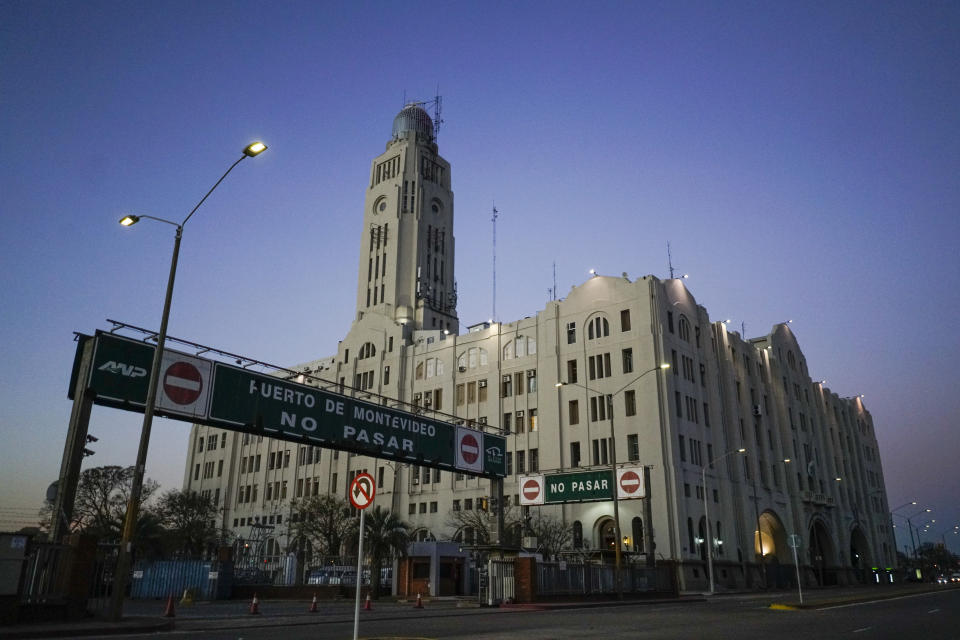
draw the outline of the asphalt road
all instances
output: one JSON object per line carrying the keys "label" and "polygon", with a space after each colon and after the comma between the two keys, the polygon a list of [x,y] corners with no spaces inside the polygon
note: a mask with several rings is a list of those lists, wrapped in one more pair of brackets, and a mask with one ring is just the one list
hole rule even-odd
{"label": "asphalt road", "polygon": [[[812,610],[770,610],[768,597],[749,595],[719,597],[705,600],[654,604],[632,604],[556,610],[504,609],[461,609],[437,606],[421,612],[408,609],[381,610],[376,617],[361,617],[360,637],[369,639],[392,638],[419,638],[453,640],[497,640],[516,637],[525,640],[599,640],[754,639],[785,638],[799,640],[849,639],[952,640],[960,639],[960,590],[954,589],[884,600]],[[348,614],[313,617],[244,618],[202,622],[178,621],[178,629],[161,634],[172,639],[251,640],[342,640],[352,638],[353,623]],[[143,638],[143,635],[113,635],[109,638]]]}

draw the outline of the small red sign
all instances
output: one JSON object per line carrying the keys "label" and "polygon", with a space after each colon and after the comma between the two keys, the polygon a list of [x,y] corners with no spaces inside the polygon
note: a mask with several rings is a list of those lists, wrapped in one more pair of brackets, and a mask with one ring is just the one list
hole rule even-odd
{"label": "small red sign", "polygon": [[633,471],[625,471],[620,478],[620,486],[623,491],[628,494],[636,493],[641,487],[641,480],[638,474]]}
{"label": "small red sign", "polygon": [[524,483],[522,490],[524,498],[530,501],[536,500],[540,493],[540,484],[536,480],[530,479]]}
{"label": "small red sign", "polygon": [[475,464],[479,457],[480,451],[480,447],[475,437],[470,434],[466,434],[461,440],[461,454],[462,458],[467,464],[471,465]]}
{"label": "small red sign", "polygon": [[198,399],[203,389],[203,380],[200,372],[193,364],[183,361],[178,361],[168,367],[163,377],[163,388],[166,395],[171,401],[179,405],[190,405]]}
{"label": "small red sign", "polygon": [[370,474],[366,473],[359,473],[353,480],[350,485],[348,496],[351,503],[357,509],[364,509],[372,503],[376,492],[374,480]]}

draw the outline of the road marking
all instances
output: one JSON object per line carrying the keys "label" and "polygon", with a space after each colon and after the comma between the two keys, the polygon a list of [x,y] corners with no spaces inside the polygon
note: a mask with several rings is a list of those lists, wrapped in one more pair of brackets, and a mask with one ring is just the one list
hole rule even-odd
{"label": "road marking", "polygon": [[854,630],[853,633],[858,633],[866,631],[872,628],[870,627],[864,627],[866,628],[862,628]]}
{"label": "road marking", "polygon": [[927,612],[928,614],[935,613],[939,612],[941,610],[938,608],[936,609],[934,609]]}

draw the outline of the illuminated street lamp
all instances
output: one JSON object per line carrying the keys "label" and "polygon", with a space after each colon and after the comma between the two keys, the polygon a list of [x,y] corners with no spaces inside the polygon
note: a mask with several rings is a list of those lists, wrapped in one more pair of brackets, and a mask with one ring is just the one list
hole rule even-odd
{"label": "illuminated street lamp", "polygon": [[147,215],[126,215],[119,221],[121,225],[129,227],[143,219],[150,219],[176,226],[175,239],[161,321],[148,384],[148,388],[140,439],[115,573],[115,583],[113,588],[111,618],[118,621],[121,617],[124,597],[131,565],[132,540],[139,509],[147,452],[154,413],[159,374],[163,354],[183,227],[196,211],[234,168],[247,157],[255,157],[268,148],[261,142],[253,142],[244,149],[241,157],[235,161],[191,211],[181,223]]}
{"label": "illuminated street lamp", "polygon": [[[606,402],[607,412],[610,418],[610,464],[614,486],[612,494],[614,517],[615,563],[615,575],[617,596],[622,600],[622,584],[621,577],[622,555],[621,542],[624,538],[621,533],[619,513],[619,498],[616,483],[616,466],[617,462],[614,418],[613,407],[613,397],[627,389],[646,375],[655,371],[670,369],[670,364],[665,363],[645,371],[630,382],[611,394],[606,394]],[[555,385],[558,389],[564,386],[576,386],[584,389],[591,393],[598,393],[584,385],[573,382],[559,382]]]}
{"label": "illuminated street lamp", "polygon": [[713,539],[711,531],[711,524],[708,511],[708,503],[706,477],[706,472],[707,468],[733,454],[741,454],[746,453],[745,447],[727,452],[715,460],[702,467],[702,486],[706,526],[709,585],[709,594],[714,595],[713,549]]}

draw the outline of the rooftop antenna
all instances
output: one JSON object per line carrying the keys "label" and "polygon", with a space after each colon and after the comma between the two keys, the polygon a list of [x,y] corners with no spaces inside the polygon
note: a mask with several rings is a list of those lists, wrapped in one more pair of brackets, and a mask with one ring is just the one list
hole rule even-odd
{"label": "rooftop antenna", "polygon": [[556,300],[557,287],[556,278],[556,263],[554,260],[553,265],[553,280],[552,295],[551,300],[554,301]]}
{"label": "rooftop antenna", "polygon": [[496,223],[499,213],[494,203],[492,210],[492,221],[493,237],[492,235],[493,243],[493,286],[493,312],[491,318],[495,323],[497,319],[496,312]]}
{"label": "rooftop antenna", "polygon": [[674,279],[674,269],[672,265],[672,260],[670,244],[668,240],[667,245],[668,255],[668,259],[669,275],[670,279]]}
{"label": "rooftop antenna", "polygon": [[435,142],[438,138],[439,132],[441,125],[443,122],[441,115],[442,107],[442,98],[439,92],[439,84],[437,87],[437,93],[434,98],[433,104],[434,110],[433,116],[434,130],[434,136]]}

